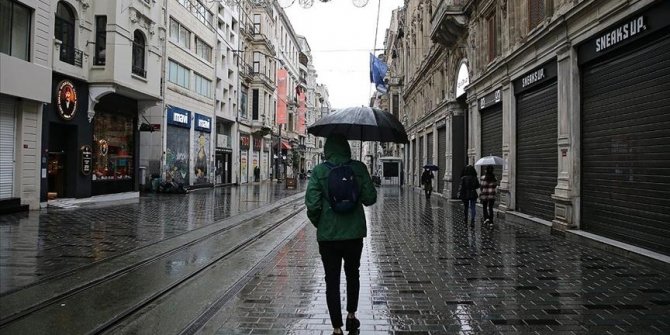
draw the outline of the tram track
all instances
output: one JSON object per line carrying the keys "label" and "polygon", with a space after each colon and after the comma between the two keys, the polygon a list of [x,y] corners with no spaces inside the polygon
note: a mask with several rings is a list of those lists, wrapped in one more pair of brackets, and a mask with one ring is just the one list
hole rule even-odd
{"label": "tram track", "polygon": [[274,205],[270,205],[161,241],[64,273],[19,290],[1,296],[0,334],[30,333],[35,334],[77,333],[90,334],[105,332],[116,327],[123,320],[146,309],[157,301],[169,295],[172,290],[194,279],[275,231],[285,223],[292,220],[304,221],[300,214],[304,208],[302,196],[293,196]]}

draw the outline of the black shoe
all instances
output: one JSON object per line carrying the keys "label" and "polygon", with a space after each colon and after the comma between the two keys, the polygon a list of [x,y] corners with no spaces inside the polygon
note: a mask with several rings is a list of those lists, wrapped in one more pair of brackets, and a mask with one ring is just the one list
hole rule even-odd
{"label": "black shoe", "polygon": [[346,331],[355,331],[359,329],[360,327],[360,322],[357,318],[353,317],[355,318],[347,318],[346,321]]}

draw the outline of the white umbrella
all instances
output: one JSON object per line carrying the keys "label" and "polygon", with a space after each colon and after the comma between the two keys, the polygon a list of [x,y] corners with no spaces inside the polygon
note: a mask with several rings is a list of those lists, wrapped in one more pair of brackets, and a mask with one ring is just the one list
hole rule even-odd
{"label": "white umbrella", "polygon": [[505,162],[503,158],[497,156],[489,155],[491,156],[486,156],[479,159],[475,164],[475,166],[499,165],[505,165]]}

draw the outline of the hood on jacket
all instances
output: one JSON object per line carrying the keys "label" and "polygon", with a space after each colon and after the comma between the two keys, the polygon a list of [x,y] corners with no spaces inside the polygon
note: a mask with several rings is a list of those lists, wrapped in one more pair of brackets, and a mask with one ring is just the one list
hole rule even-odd
{"label": "hood on jacket", "polygon": [[351,150],[348,141],[341,135],[332,135],[326,139],[326,142],[324,146],[324,152],[326,160],[336,164],[340,164],[349,161],[351,158]]}

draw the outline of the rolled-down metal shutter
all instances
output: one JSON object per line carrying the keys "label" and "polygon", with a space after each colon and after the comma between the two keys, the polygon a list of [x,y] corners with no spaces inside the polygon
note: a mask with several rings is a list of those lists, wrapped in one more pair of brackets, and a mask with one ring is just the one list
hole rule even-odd
{"label": "rolled-down metal shutter", "polygon": [[666,254],[670,254],[670,111],[670,37],[665,37],[619,55],[604,62],[584,68],[582,82],[582,137],[581,224],[583,229],[605,236]]}
{"label": "rolled-down metal shutter", "polygon": [[421,167],[425,164],[424,159],[424,154],[423,150],[424,146],[424,138],[423,136],[419,138],[417,150],[419,154],[418,156],[419,158],[418,164],[418,169],[417,173],[418,177],[418,185],[422,185],[421,184],[420,178],[422,171]]}
{"label": "rolled-down metal shutter", "polygon": [[13,197],[14,161],[15,135],[15,99],[4,96],[0,96],[0,199],[10,198]]}
{"label": "rolled-down metal shutter", "polygon": [[[495,155],[496,156],[502,157],[502,104],[500,103],[485,110],[481,111],[481,156]],[[499,184],[501,179],[502,171],[502,167],[498,166],[495,169],[495,174]]]}
{"label": "rolled-down metal shutter", "polygon": [[551,196],[557,183],[557,86],[555,81],[544,88],[517,96],[517,125],[516,134],[517,138],[516,175],[516,211],[547,220],[554,220],[554,204]]}
{"label": "rolled-down metal shutter", "polygon": [[411,159],[408,163],[408,164],[410,171],[410,177],[411,179],[409,184],[412,185],[414,184],[414,177],[416,166],[416,159],[417,155],[416,150],[416,140],[412,140],[411,143]]}
{"label": "rolled-down metal shutter", "polygon": [[444,175],[446,167],[446,126],[438,129],[437,135],[438,137],[438,159],[437,166],[439,167],[439,171],[436,174],[438,188],[438,192],[444,192]]}

